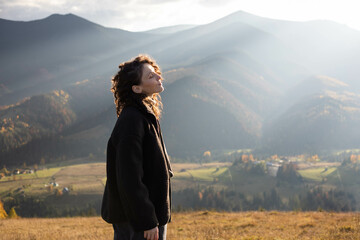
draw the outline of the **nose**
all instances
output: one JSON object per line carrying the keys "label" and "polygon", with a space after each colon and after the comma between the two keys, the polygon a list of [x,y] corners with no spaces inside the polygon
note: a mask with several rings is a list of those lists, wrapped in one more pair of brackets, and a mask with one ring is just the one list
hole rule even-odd
{"label": "nose", "polygon": [[157,74],[156,73],[157,80],[162,80],[162,79],[161,75]]}

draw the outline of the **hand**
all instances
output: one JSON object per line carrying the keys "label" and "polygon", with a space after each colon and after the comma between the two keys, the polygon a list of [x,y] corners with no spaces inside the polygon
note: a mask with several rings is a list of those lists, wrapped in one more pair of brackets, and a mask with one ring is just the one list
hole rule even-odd
{"label": "hand", "polygon": [[159,232],[158,227],[155,227],[155,228],[148,230],[144,231],[144,238],[148,240],[158,240],[159,236]]}

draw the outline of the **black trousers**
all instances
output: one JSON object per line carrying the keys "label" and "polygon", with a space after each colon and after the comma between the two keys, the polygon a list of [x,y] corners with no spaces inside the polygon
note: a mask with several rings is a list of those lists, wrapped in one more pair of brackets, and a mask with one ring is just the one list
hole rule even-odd
{"label": "black trousers", "polygon": [[[114,232],[114,240],[144,240],[144,232],[135,232],[131,226],[131,225],[127,223],[122,223],[124,224],[113,224]],[[165,226],[159,226],[159,240],[166,240],[167,225],[163,225]]]}

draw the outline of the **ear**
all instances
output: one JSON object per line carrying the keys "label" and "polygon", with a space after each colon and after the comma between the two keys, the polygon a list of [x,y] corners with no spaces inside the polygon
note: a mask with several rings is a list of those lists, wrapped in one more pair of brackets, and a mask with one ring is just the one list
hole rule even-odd
{"label": "ear", "polygon": [[141,86],[137,85],[133,85],[132,87],[132,91],[135,93],[139,94],[142,93],[142,89]]}

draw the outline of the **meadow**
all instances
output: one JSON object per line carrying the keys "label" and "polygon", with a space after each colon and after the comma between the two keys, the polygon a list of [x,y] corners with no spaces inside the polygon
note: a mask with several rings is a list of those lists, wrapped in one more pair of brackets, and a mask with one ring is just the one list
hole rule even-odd
{"label": "meadow", "polygon": [[25,194],[37,196],[48,192],[47,186],[49,186],[51,182],[55,182],[60,185],[56,188],[62,189],[64,187],[71,188],[72,191],[81,194],[102,194],[103,188],[106,180],[105,163],[84,163],[80,164],[51,167],[42,169],[30,174],[24,174],[14,175],[10,177],[5,177],[0,180],[0,193],[7,191],[13,191],[18,188],[23,188]]}
{"label": "meadow", "polygon": [[[20,188],[27,195],[31,196],[47,195],[51,194],[48,188],[51,182],[55,182],[60,185],[51,189],[61,189],[65,187],[70,188],[70,194],[102,194],[106,181],[106,164],[103,162],[89,163],[80,159],[60,166],[52,164],[43,169],[36,171],[36,173],[14,175],[0,179],[0,197],[6,193],[15,191]],[[180,189],[185,186],[189,187],[189,182],[195,183],[200,182],[211,182],[215,179],[221,177],[225,174],[226,178],[226,172],[231,163],[207,163],[202,165],[193,163],[176,163],[171,165],[176,175],[173,186],[175,190]]]}
{"label": "meadow", "polygon": [[[235,213],[207,211],[196,211],[192,212],[187,212],[173,213],[172,221],[168,226],[168,240],[205,239],[229,240],[233,239],[246,240],[255,239],[259,240],[304,239],[322,239],[326,240],[345,239],[360,239],[360,213],[354,213],[308,212],[280,212],[276,211],[252,212],[239,212]],[[112,226],[103,221],[100,217],[75,217],[73,218],[30,218],[8,219],[0,220],[0,239],[8,240],[19,239],[47,239],[51,240],[78,239],[86,240],[95,239],[111,239],[113,235]]]}
{"label": "meadow", "polygon": [[[203,209],[205,202],[199,203],[197,197],[200,191],[203,195],[206,189],[213,188],[217,195],[225,189],[229,191],[235,191],[244,195],[242,203],[236,204],[229,194],[221,195],[219,199],[215,199],[210,195],[203,201],[217,201],[213,203],[205,203],[215,209],[228,211],[249,210],[257,210],[262,207],[268,210],[278,209],[287,210],[294,210],[300,208],[291,206],[279,208],[280,205],[257,202],[254,206],[245,201],[251,201],[260,194],[262,198],[269,197],[270,192],[275,189],[282,199],[277,202],[287,203],[291,197],[297,194],[306,194],[306,184],[308,184],[308,189],[320,186],[326,187],[326,191],[333,189],[341,183],[345,186],[347,191],[355,195],[355,199],[359,195],[357,181],[358,177],[355,172],[339,169],[339,164],[335,164],[323,162],[301,165],[297,171],[304,180],[304,184],[288,184],[284,182],[279,182],[277,178],[264,173],[258,173],[251,170],[245,170],[241,167],[233,167],[231,162],[212,162],[203,164],[189,163],[176,163],[172,164],[175,175],[172,179],[173,205],[177,210],[196,210]],[[43,199],[45,205],[51,208],[46,212],[28,212],[24,213],[24,209],[15,208],[21,216],[34,217],[89,216],[87,212],[94,213],[94,209],[99,214],[99,208],[106,180],[106,167],[104,162],[90,162],[85,159],[76,159],[69,162],[58,164],[48,165],[31,174],[22,174],[5,177],[0,180],[0,198],[2,202],[11,204],[12,198],[32,197],[36,199]],[[328,209],[322,205],[311,208],[307,206],[301,210],[314,210],[321,208],[328,210],[339,210],[342,206],[332,209]],[[65,194],[61,195],[64,188],[70,190]],[[51,183],[57,183],[53,187]],[[28,202],[28,208],[32,202]]]}
{"label": "meadow", "polygon": [[298,171],[300,175],[304,178],[308,180],[319,181],[317,182],[321,181],[326,178],[337,170],[337,168],[335,167],[328,168],[326,167],[320,167],[318,168],[312,168]]}

